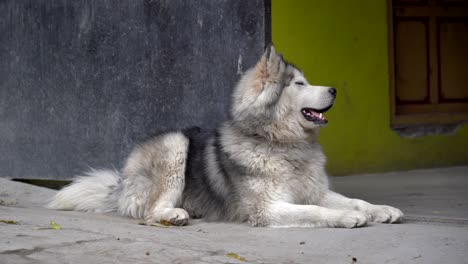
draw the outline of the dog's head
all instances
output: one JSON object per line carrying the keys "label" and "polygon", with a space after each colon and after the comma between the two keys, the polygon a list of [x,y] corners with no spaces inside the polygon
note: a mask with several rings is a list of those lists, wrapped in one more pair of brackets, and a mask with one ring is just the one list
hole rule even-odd
{"label": "dog's head", "polygon": [[290,141],[307,138],[310,133],[325,125],[329,121],[322,115],[332,107],[336,97],[336,89],[331,87],[311,85],[298,68],[284,60],[281,54],[276,53],[274,46],[269,46],[256,66],[246,72],[239,82],[234,92],[231,112],[234,123],[245,131],[267,137],[271,140]]}

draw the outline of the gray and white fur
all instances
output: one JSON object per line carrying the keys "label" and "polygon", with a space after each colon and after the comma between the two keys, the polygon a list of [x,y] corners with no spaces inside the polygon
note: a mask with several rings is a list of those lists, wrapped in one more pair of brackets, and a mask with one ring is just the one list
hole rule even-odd
{"label": "gray and white fur", "polygon": [[106,170],[94,170],[83,176],[77,177],[72,184],[59,191],[48,206],[55,209],[100,212],[116,211],[125,216],[143,219],[148,223],[168,221],[175,225],[183,225],[188,223],[189,218],[204,218],[211,221],[227,221],[248,222],[254,226],[291,227],[342,227],[351,228],[365,225],[369,221],[388,223],[400,222],[404,216],[401,211],[390,206],[374,205],[359,199],[350,199],[330,190],[325,167],[326,157],[317,141],[318,130],[328,122],[323,115],[334,103],[336,92],[335,88],[310,85],[300,70],[287,62],[270,46],[257,64],[243,75],[233,93],[230,120],[223,123],[214,131],[205,131],[197,127],[159,135],[136,147],[127,160],[121,172]]}

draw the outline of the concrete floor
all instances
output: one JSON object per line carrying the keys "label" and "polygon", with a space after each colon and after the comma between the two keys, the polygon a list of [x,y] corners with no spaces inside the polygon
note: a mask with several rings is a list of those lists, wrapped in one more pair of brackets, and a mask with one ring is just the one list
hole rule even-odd
{"label": "concrete floor", "polygon": [[[138,220],[129,219],[110,214],[103,215],[75,212],[51,211],[41,207],[56,191],[0,179],[0,220],[16,220],[18,225],[0,223],[0,263],[205,263],[396,263],[468,263],[468,167],[449,168],[392,173],[361,175],[333,178],[334,189],[349,196],[366,199],[370,202],[391,205],[402,209],[406,216],[406,222],[401,224],[372,224],[366,227],[354,229],[272,228],[253,228],[245,224],[217,223],[207,223],[202,220],[192,220],[188,226],[163,228],[138,225]],[[61,230],[45,229],[52,220],[62,226]],[[229,257],[228,253],[234,253],[245,259],[244,261]]]}

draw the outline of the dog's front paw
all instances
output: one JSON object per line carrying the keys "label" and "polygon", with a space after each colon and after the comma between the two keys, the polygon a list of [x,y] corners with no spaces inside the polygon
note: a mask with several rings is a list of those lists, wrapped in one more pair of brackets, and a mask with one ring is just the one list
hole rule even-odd
{"label": "dog's front paw", "polygon": [[382,205],[374,205],[365,212],[371,217],[371,221],[381,223],[393,223],[400,222],[402,221],[404,216],[401,210],[398,209],[390,206]]}
{"label": "dog's front paw", "polygon": [[332,227],[353,228],[358,227],[365,226],[369,220],[367,214],[363,212],[357,211],[344,211],[340,213],[340,214],[336,219],[330,222],[329,221],[329,226]]}
{"label": "dog's front paw", "polygon": [[184,209],[178,208],[166,208],[168,209],[159,210],[152,213],[154,214],[148,215],[145,219],[147,224],[156,223],[160,223],[161,221],[165,221],[171,223],[172,225],[181,226],[185,225],[188,223],[189,215]]}

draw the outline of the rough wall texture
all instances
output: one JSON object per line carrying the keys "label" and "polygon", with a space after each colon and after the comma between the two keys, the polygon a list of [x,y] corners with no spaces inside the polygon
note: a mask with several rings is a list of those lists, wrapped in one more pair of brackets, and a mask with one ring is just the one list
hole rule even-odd
{"label": "rough wall texture", "polygon": [[199,0],[195,1],[175,0],[143,0],[99,1],[77,0],[62,1],[54,0],[7,0],[0,3],[0,176],[23,178],[68,178],[89,167],[120,167],[124,159],[134,145],[149,134],[159,131],[196,125],[213,127],[228,115],[230,93],[241,72],[255,63],[269,37],[269,1],[261,0]]}

